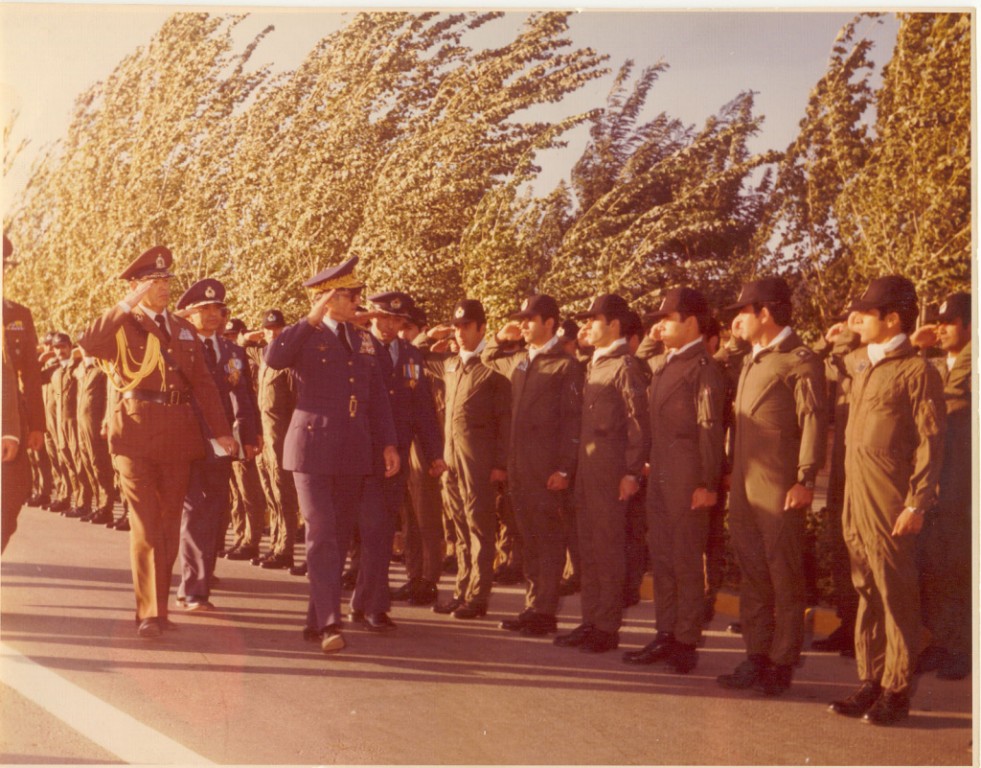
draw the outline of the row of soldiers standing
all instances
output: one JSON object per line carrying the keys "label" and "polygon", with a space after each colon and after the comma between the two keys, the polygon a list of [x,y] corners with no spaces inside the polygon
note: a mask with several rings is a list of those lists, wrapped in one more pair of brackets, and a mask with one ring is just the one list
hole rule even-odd
{"label": "row of soldiers standing", "polygon": [[[395,512],[405,497],[410,452],[415,441],[416,463],[432,478],[441,476],[456,535],[458,574],[453,596],[433,609],[465,620],[486,614],[492,578],[495,485],[506,480],[524,545],[527,609],[501,626],[531,635],[555,632],[559,592],[569,536],[562,519],[572,489],[580,558],[583,623],[554,642],[598,653],[616,648],[624,604],[628,510],[646,480],[647,525],[656,598],[658,635],[646,648],[625,654],[627,663],[667,662],[681,674],[695,667],[704,611],[703,553],[722,489],[727,379],[737,381],[731,418],[730,531],[741,574],[741,617],[749,658],[719,684],[777,695],[788,688],[804,641],[803,527],[825,446],[825,378],[820,359],[791,332],[791,293],[781,279],[762,279],[743,287],[732,328],[744,349],[719,366],[704,346],[710,307],[694,289],[670,290],[658,312],[652,337],[665,347],[644,366],[626,344],[632,312],[619,295],[601,295],[579,319],[587,321],[579,342],[590,350],[585,372],[560,345],[558,306],[547,296],[530,297],[515,315],[516,324],[486,341],[483,308],[474,300],[461,301],[453,318],[409,344],[386,319],[410,320],[411,297],[398,292],[376,296],[375,335],[355,327],[361,286],[351,260],[306,282],[317,293],[309,316],[276,336],[264,357],[268,368],[293,371],[298,399],[278,463],[293,475],[306,528],[311,598],[305,635],[331,654],[344,647],[339,589],[347,546],[355,530],[360,533],[361,561],[350,619],[376,631],[392,631],[387,574]],[[926,515],[935,511],[945,417],[943,385],[936,371],[910,350],[917,298],[908,281],[891,277],[876,281],[852,306],[866,350],[851,374],[860,385],[851,402],[864,418],[850,419],[843,524],[861,607],[855,638],[862,688],[831,707],[834,711],[883,725],[898,721],[908,712],[912,670],[918,653],[919,601],[894,587],[919,578],[909,552]],[[144,371],[151,345],[118,335],[150,292],[169,279],[170,253],[160,248],[141,256],[124,276],[133,279],[131,294],[83,334],[82,347],[121,366],[127,353]],[[232,421],[243,427],[238,405],[208,414],[208,388],[181,371],[195,366],[195,344],[186,345],[183,364],[157,358],[161,381],[129,399],[166,407],[189,405],[193,396],[215,444],[214,455],[259,452],[259,440],[240,429],[241,449],[228,430]],[[162,601],[138,609],[141,637],[166,627],[166,589]],[[445,385],[444,440],[433,436],[435,414],[425,372]],[[220,287],[202,280],[181,299],[186,309],[211,306]],[[432,595],[438,573],[426,578],[411,573],[402,596]],[[154,472],[147,465],[129,468],[131,502]],[[221,368],[230,386],[242,362]],[[206,554],[201,570],[205,587],[213,568]],[[186,592],[178,593],[185,605],[208,597]],[[195,341],[181,327],[178,341]],[[524,348],[508,349],[521,335]]]}

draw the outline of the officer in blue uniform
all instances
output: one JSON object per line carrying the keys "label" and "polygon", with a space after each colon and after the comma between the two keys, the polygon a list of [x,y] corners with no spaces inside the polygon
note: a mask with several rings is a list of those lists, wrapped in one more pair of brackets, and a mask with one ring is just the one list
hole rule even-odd
{"label": "officer in blue uniform", "polygon": [[[207,442],[206,456],[192,462],[188,487],[183,505],[180,542],[181,581],[177,595],[177,604],[188,612],[214,609],[208,594],[230,504],[229,489],[233,458],[205,431]],[[209,278],[196,282],[179,299],[176,309],[192,323],[204,348],[204,360],[216,386],[225,415],[242,446],[239,458],[252,459],[258,451],[258,414],[247,373],[247,359],[243,349],[218,333],[224,327],[225,287],[217,280]]]}
{"label": "officer in blue uniform", "polygon": [[[398,474],[385,480],[382,486],[387,519],[393,527],[389,535],[390,540],[405,497],[410,464],[409,455],[413,439],[418,439],[422,455],[431,476],[438,477],[446,470],[443,454],[443,440],[441,424],[437,417],[430,384],[425,374],[425,364],[421,351],[398,335],[415,310],[414,300],[407,293],[392,291],[368,297],[373,306],[372,335],[377,359],[388,393],[396,431],[401,468]],[[410,581],[393,594],[394,599],[424,599],[424,594],[435,596],[436,583],[424,581],[419,574],[410,574]],[[357,608],[357,600],[351,602]]]}
{"label": "officer in blue uniform", "polygon": [[[356,256],[342,264],[323,271],[303,283],[315,293],[309,316],[284,330],[266,351],[266,364],[275,369],[292,367],[297,385],[297,401],[284,447],[283,468],[292,472],[305,525],[310,598],[304,638],[320,640],[323,653],[339,652],[346,644],[341,632],[341,578],[347,546],[356,521],[362,532],[362,572],[355,592],[366,621],[381,629],[390,628],[387,565],[392,540],[378,541],[384,509],[377,476],[394,477],[400,466],[395,427],[386,390],[370,335],[353,327],[363,284],[355,274]],[[375,573],[379,552],[384,552],[385,569],[381,578]]]}

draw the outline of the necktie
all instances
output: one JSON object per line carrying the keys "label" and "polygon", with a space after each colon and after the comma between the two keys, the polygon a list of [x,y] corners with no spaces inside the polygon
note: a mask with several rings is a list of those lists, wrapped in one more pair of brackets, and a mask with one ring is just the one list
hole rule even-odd
{"label": "necktie", "polygon": [[396,366],[398,362],[398,358],[399,354],[398,345],[397,341],[393,341],[390,345],[389,350],[393,365]]}
{"label": "necktie", "polygon": [[210,368],[214,369],[217,365],[218,360],[217,353],[215,346],[215,338],[207,338],[205,341],[206,356]]}
{"label": "necktie", "polygon": [[162,332],[167,341],[171,340],[170,339],[170,335],[164,314],[161,313],[156,316],[156,321]]}
{"label": "necktie", "polygon": [[346,323],[338,323],[338,337],[341,342],[349,353],[353,350],[347,334]]}

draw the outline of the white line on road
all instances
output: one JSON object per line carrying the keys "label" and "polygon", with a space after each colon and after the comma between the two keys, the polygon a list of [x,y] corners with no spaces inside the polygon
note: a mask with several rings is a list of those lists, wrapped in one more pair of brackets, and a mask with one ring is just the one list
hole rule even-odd
{"label": "white line on road", "polygon": [[119,757],[122,761],[133,764],[213,764],[209,760],[146,725],[23,655],[4,643],[0,643],[0,680],[62,721],[94,743]]}

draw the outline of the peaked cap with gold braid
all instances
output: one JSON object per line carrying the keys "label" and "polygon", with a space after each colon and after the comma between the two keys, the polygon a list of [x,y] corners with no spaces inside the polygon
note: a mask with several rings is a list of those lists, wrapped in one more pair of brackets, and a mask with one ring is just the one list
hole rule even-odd
{"label": "peaked cap with gold braid", "polygon": [[119,279],[130,280],[142,280],[171,278],[175,276],[168,270],[174,261],[171,251],[166,246],[156,246],[143,253],[134,261],[119,275]]}
{"label": "peaked cap with gold braid", "polygon": [[340,288],[355,289],[360,289],[364,287],[364,283],[355,275],[355,268],[359,259],[356,255],[341,264],[325,269],[304,282],[303,286],[310,289],[317,294]]}

